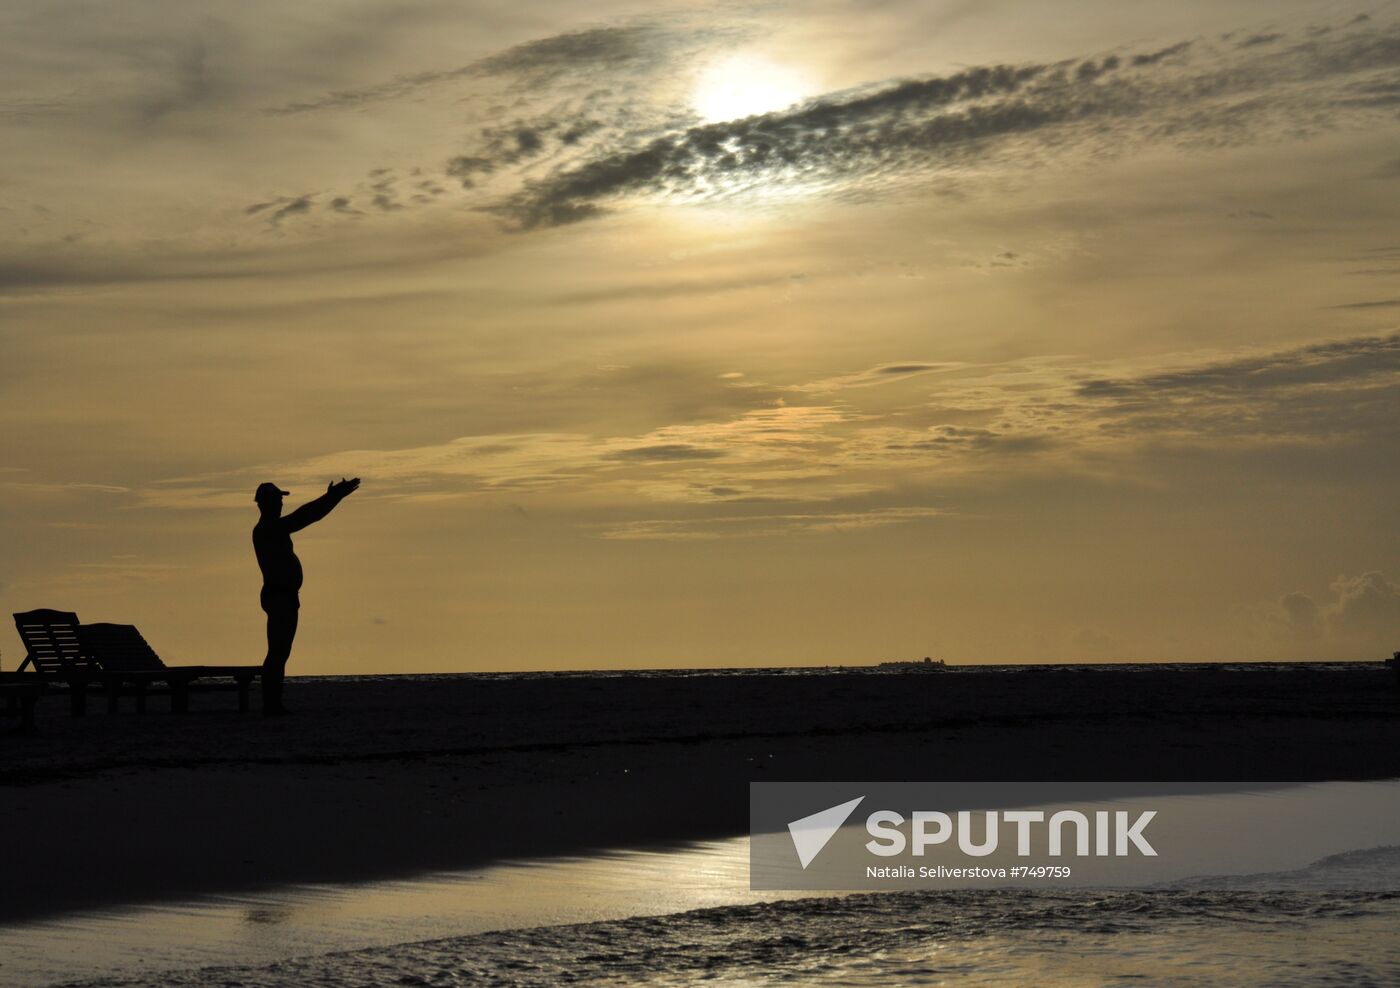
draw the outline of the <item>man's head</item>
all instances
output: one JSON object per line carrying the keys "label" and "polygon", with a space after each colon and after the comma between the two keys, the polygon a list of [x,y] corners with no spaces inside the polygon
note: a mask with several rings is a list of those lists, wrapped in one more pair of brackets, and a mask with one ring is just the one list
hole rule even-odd
{"label": "man's head", "polygon": [[282,500],[289,492],[282,490],[275,484],[271,482],[264,482],[257,487],[255,494],[255,501],[264,512],[270,509],[280,510]]}

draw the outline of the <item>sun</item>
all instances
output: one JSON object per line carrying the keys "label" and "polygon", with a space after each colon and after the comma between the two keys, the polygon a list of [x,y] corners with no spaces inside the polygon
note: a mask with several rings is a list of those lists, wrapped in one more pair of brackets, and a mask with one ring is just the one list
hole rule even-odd
{"label": "sun", "polygon": [[800,71],[755,54],[733,54],[710,64],[699,75],[692,97],[694,109],[707,122],[727,121],[788,108],[811,95],[809,82]]}

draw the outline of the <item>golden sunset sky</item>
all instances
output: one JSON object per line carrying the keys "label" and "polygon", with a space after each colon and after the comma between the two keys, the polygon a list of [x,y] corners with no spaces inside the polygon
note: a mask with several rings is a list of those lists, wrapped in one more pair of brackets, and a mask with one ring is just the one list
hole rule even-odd
{"label": "golden sunset sky", "polygon": [[[362,490],[296,542],[308,576],[292,674],[853,663],[931,655],[955,662],[1384,658],[1400,639],[1400,5],[1270,2],[824,2],[755,4],[378,2],[208,3],[4,0],[0,10],[0,605],[75,609],[85,621],[135,622],[168,662],[259,662],[265,645],[251,533],[255,485],[276,480],[301,504],[341,475],[363,477]],[[7,670],[24,655],[12,631],[0,641]]]}

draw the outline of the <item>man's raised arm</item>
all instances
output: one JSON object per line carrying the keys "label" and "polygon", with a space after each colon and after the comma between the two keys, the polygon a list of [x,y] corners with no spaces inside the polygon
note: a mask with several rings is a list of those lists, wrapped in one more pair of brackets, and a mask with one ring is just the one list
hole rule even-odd
{"label": "man's raised arm", "polygon": [[323,518],[346,497],[358,488],[360,482],[359,478],[343,479],[329,484],[326,493],[301,506],[284,516],[281,520],[289,532],[296,532]]}

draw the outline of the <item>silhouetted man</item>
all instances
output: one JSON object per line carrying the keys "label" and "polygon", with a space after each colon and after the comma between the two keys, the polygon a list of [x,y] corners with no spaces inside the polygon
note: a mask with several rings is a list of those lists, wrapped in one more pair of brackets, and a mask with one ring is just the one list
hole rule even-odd
{"label": "silhouetted man", "polygon": [[267,654],[263,665],[262,690],[264,715],[279,715],[286,712],[282,703],[283,679],[298,624],[299,593],[303,580],[302,567],[293,549],[292,534],[323,518],[346,497],[359,487],[359,478],[330,483],[325,494],[282,516],[283,498],[289,493],[268,482],[261,483],[254,494],[261,516],[252,533],[253,544],[263,579],[261,605],[267,616]]}

